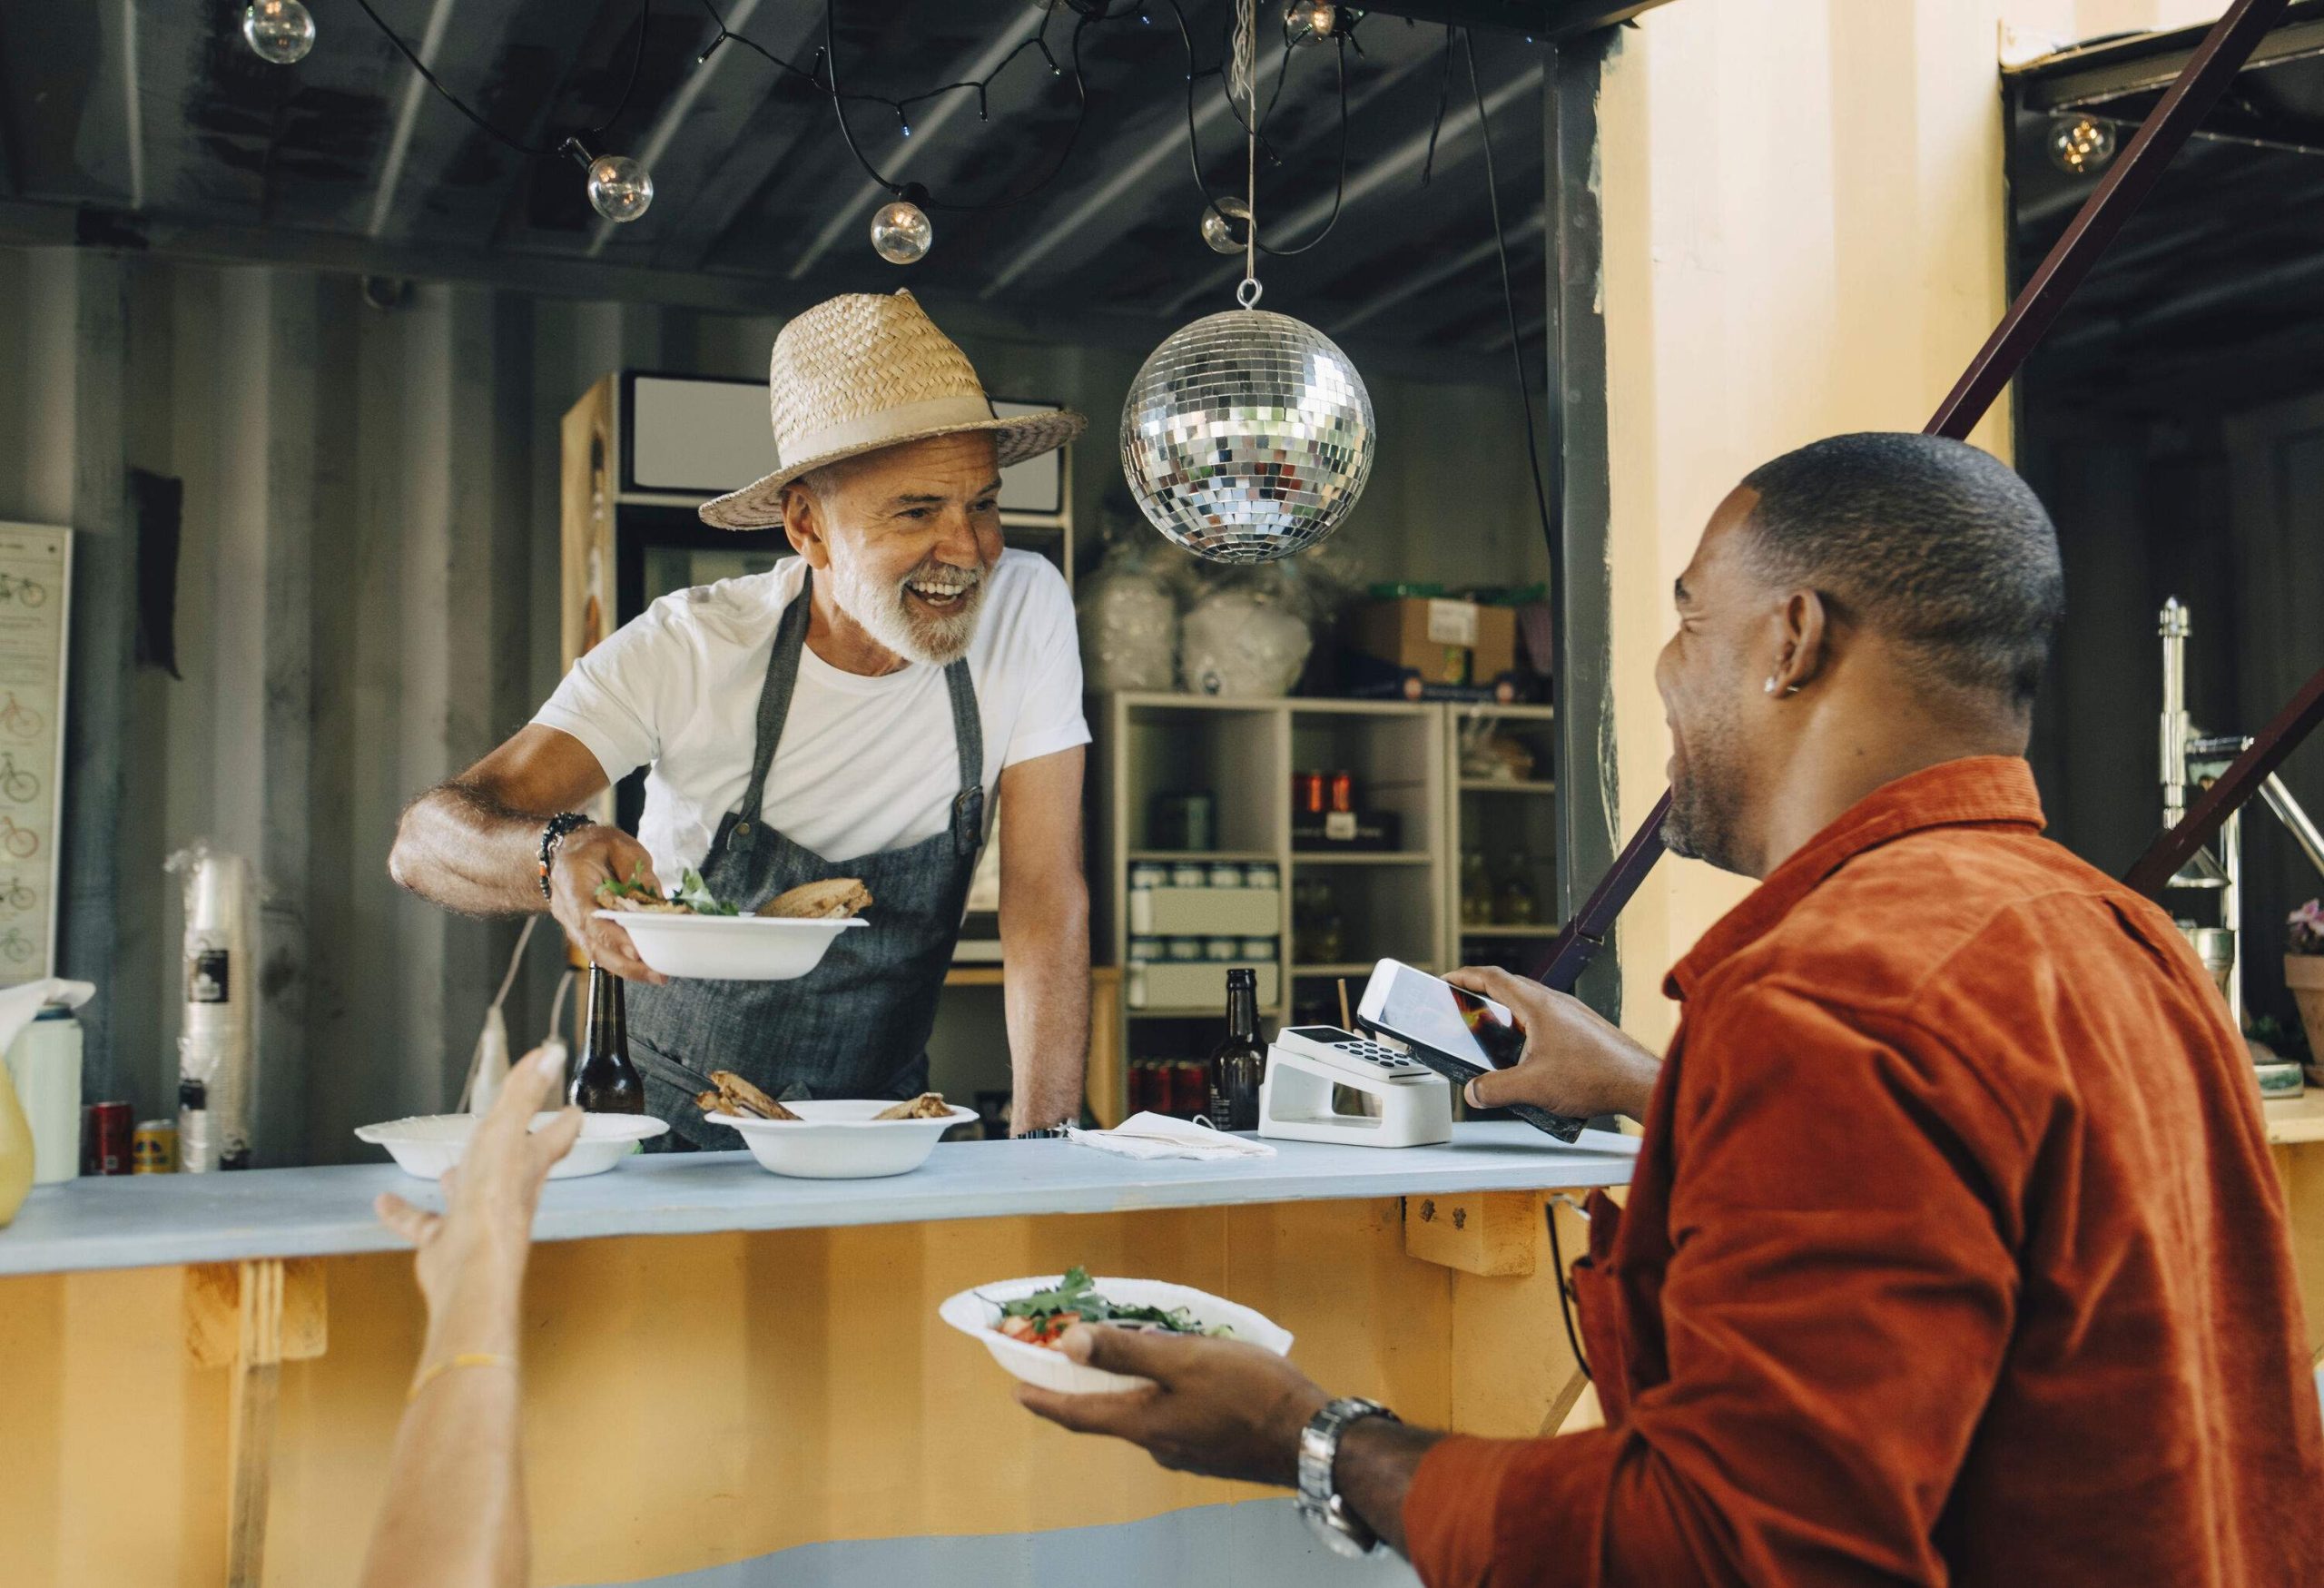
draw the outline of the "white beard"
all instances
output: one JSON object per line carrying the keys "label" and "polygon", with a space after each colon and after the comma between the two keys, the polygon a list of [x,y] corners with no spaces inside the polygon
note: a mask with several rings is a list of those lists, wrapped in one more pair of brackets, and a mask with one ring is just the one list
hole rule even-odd
{"label": "white beard", "polygon": [[[947,666],[966,655],[974,633],[985,591],[984,570],[944,569],[940,576],[934,564],[924,563],[891,584],[867,577],[852,557],[833,557],[829,570],[833,597],[838,607],[884,647],[911,661],[937,666]],[[955,579],[969,572],[972,580],[956,610],[940,614],[916,611],[905,591],[911,582],[933,577]]]}

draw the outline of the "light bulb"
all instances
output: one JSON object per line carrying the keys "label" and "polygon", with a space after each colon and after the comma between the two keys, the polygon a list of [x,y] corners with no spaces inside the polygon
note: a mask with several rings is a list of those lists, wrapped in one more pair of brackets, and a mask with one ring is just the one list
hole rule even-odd
{"label": "light bulb", "polygon": [[871,225],[871,240],[875,252],[886,261],[901,266],[914,263],[925,257],[932,244],[932,225],[926,212],[908,197],[887,203],[876,212]]}
{"label": "light bulb", "polygon": [[586,167],[586,190],[591,204],[603,217],[618,223],[631,222],[645,213],[654,197],[654,185],[650,175],[640,163],[628,157],[610,154],[593,157]]}
{"label": "light bulb", "polygon": [[1327,0],[1287,0],[1283,16],[1283,27],[1285,40],[1292,44],[1303,46],[1320,43],[1332,36],[1339,23],[1338,6]]}
{"label": "light bulb", "polygon": [[2086,177],[2100,174],[2110,165],[2117,150],[2116,132],[2112,123],[2083,114],[2062,114],[2053,119],[2048,147],[2053,163],[2070,175]]}
{"label": "light bulb", "polygon": [[1202,238],[1215,252],[1229,255],[1246,252],[1250,211],[1245,200],[1230,195],[1219,198],[1205,207],[1200,225]]}
{"label": "light bulb", "polygon": [[316,27],[309,10],[300,0],[252,0],[245,8],[242,23],[243,36],[255,54],[271,64],[295,64],[308,55],[316,39]]}

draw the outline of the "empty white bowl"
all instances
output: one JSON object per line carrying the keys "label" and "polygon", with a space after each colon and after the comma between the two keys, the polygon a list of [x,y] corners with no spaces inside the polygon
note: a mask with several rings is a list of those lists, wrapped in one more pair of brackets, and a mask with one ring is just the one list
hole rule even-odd
{"label": "empty white bowl", "polygon": [[[360,1127],[354,1130],[359,1140],[386,1148],[399,1166],[416,1178],[436,1180],[460,1160],[482,1117],[471,1113],[409,1118]],[[664,1134],[669,1128],[662,1119],[639,1115],[586,1113],[581,1134],[566,1155],[547,1171],[550,1180],[592,1175],[610,1169],[644,1140]],[[537,1131],[557,1117],[553,1111],[535,1113],[530,1128]]]}
{"label": "empty white bowl", "polygon": [[977,1119],[975,1110],[953,1105],[944,1119],[878,1120],[872,1117],[894,1104],[881,1100],[828,1100],[786,1102],[784,1106],[802,1117],[796,1120],[771,1120],[721,1112],[705,1116],[711,1122],[735,1128],[760,1165],[774,1173],[799,1178],[832,1179],[877,1178],[911,1172],[925,1163],[940,1138],[955,1125]]}
{"label": "empty white bowl", "polygon": [[[1076,1362],[1058,1349],[1015,1339],[998,1332],[1001,1304],[1051,1288],[1063,1280],[1059,1274],[987,1284],[952,1296],[939,1307],[941,1320],[984,1344],[995,1360],[1019,1379],[1062,1393],[1079,1394],[1127,1391],[1147,1386],[1151,1381],[1140,1376],[1118,1374]],[[1189,1287],[1158,1281],[1101,1276],[1092,1280],[1094,1289],[1113,1302],[1170,1308],[1185,1307],[1204,1327],[1229,1326],[1234,1338],[1285,1356],[1295,1336],[1256,1310]]]}
{"label": "empty white bowl", "polygon": [[624,927],[640,957],[655,972],[673,978],[763,981],[792,980],[813,971],[841,932],[871,925],[861,918],[802,920],[740,916],[727,917],[600,910],[594,914]]}

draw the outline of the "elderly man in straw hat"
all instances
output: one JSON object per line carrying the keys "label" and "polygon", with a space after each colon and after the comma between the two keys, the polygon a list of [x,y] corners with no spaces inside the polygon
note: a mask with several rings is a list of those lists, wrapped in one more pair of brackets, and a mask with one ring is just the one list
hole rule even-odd
{"label": "elderly man in straw hat", "polygon": [[[1074,614],[1062,576],[1037,554],[1004,550],[998,508],[1000,468],[1065,444],[1084,428],[1078,413],[999,419],[965,355],[904,292],[833,298],[791,321],[774,342],[769,373],[777,470],[699,509],[707,524],[734,530],[781,525],[797,554],[770,571],[667,596],[580,660],[529,725],[406,813],[389,865],[399,883],[463,912],[548,910],[594,962],[627,978],[630,1050],[647,1084],[647,1109],[696,1145],[721,1145],[690,1100],[710,1069],[736,1070],[775,1097],[905,1098],[923,1088],[934,1007],[995,805],[1002,843],[1000,919],[1017,1134],[1050,1130],[1078,1115],[1088,1033],[1088,902],[1080,835],[1085,727]],[[870,929],[842,933],[815,972],[795,981],[667,981],[645,967],[619,927],[593,916],[599,884],[637,879],[663,893],[689,869],[745,912],[807,882],[858,878],[871,893]],[[574,813],[639,765],[649,767],[637,837]]]}

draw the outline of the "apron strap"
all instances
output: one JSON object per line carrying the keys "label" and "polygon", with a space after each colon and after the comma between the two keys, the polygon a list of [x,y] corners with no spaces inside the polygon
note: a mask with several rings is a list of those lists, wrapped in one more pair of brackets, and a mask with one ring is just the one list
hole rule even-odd
{"label": "apron strap", "polygon": [[766,781],[794,688],[812,612],[812,567],[803,567],[800,593],[786,607],[778,626],[758,705],[752,770],[741,805],[730,818],[724,846],[748,850],[755,845],[757,833],[765,825],[761,818]]}
{"label": "apron strap", "polygon": [[952,830],[956,853],[974,853],[982,844],[984,835],[983,745],[980,713],[966,656],[947,665],[945,674],[954,727],[961,785],[953,805]]}

